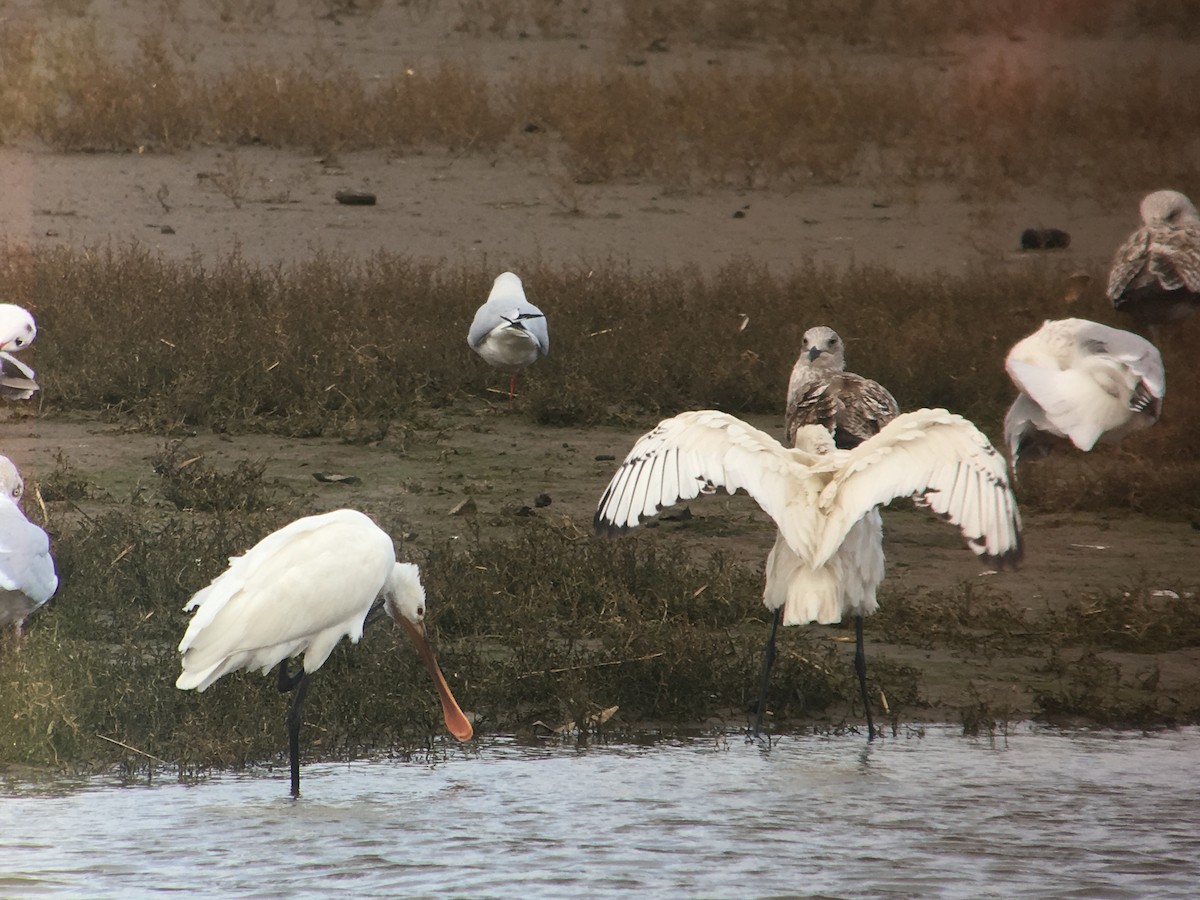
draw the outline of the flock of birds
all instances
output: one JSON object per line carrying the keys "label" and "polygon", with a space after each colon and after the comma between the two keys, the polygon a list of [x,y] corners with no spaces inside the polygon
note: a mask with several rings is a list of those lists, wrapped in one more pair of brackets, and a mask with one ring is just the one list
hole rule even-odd
{"label": "flock of birds", "polygon": [[[845,370],[845,348],[839,334],[825,326],[808,329],[788,384],[785,411],[786,444],[726,413],[710,410],[685,412],[663,421],[636,442],[603,492],[593,519],[597,533],[623,533],[669,506],[723,489],[747,492],[774,521],[778,534],[767,560],[763,602],[773,615],[764,652],[754,734],[761,730],[778,626],[839,622],[847,613],[856,619],[855,665],[870,739],[876,735],[867,688],[862,619],[877,609],[876,591],[885,574],[880,506],[905,496],[957,527],[971,551],[990,567],[1016,566],[1022,556],[1022,525],[1009,477],[1022,454],[1049,439],[1067,439],[1082,451],[1154,423],[1161,411],[1166,382],[1159,350],[1139,335],[1079,318],[1050,321],[1011,348],[1005,366],[1019,392],[1003,424],[1009,460],[968,420],[940,408],[903,412],[883,385]],[[472,737],[472,726],[455,701],[424,636],[425,594],[416,565],[396,561],[392,538],[361,512],[345,509],[300,519],[265,537],[191,598],[184,610],[194,612],[179,647],[183,667],[175,686],[202,692],[227,673],[243,669],[276,670],[280,692],[294,692],[288,719],[292,795],[299,796],[299,732],[310,679],[344,636],[357,643],[367,625],[386,616],[407,631],[433,677],[448,731],[461,741]],[[1141,203],[1142,226],[1118,250],[1107,289],[1113,305],[1152,333],[1200,309],[1200,218],[1190,200],[1176,191],[1158,191]],[[15,466],[0,456],[0,627],[19,624],[53,594],[58,584],[45,532],[25,519],[16,502],[23,486]],[[468,345],[492,366],[512,373],[508,394],[514,397],[517,372],[549,353],[547,317],[527,299],[518,276],[502,273],[469,328]],[[37,331],[32,316],[20,307],[0,304],[0,394],[25,399],[38,389],[33,372],[10,355],[32,343]],[[287,660],[302,654],[302,667],[289,674]]]}

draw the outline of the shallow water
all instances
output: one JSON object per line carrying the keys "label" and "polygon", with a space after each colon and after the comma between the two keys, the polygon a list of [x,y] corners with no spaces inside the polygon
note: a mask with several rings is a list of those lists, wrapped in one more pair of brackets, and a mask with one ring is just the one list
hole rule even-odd
{"label": "shallow water", "polygon": [[658,743],[531,747],[498,737],[430,764],[384,760],[305,766],[301,801],[288,800],[287,773],[215,776],[200,783],[123,787],[102,779],[0,786],[0,896],[138,897],[165,893],[229,897],[376,896],[514,896],[537,891],[543,896],[736,897],[878,896],[1139,898],[1196,896],[1200,872],[1200,728],[1154,734],[1072,733],[1022,726],[1006,739],[967,739],[951,728],[931,728],[867,745],[860,735],[781,737],[768,749],[735,736]]}

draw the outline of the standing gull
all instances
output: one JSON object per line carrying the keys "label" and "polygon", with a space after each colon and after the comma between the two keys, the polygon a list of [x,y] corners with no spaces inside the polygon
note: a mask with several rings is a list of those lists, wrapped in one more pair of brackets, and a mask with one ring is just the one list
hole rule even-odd
{"label": "standing gull", "polygon": [[1070,439],[1079,450],[1090,451],[1098,441],[1117,442],[1127,433],[1153,424],[1160,417],[1165,389],[1165,373],[1159,351],[1147,340],[1135,334],[1083,319],[1047,320],[1038,331],[1015,344],[1006,358],[1006,369],[1020,392],[1005,417],[1004,431],[1014,470],[1022,451],[1043,441],[1041,434]]}
{"label": "standing gull", "polygon": [[808,424],[821,425],[829,431],[838,449],[851,449],[874,435],[899,414],[899,408],[891,393],[875,381],[844,371],[844,344],[836,332],[824,325],[806,330],[802,340],[802,351],[793,368],[789,381],[785,419],[787,445],[792,445],[797,430]]}
{"label": "standing gull", "polygon": [[1139,328],[1147,328],[1154,335],[1158,327],[1185,319],[1200,309],[1200,216],[1187,196],[1174,190],[1160,190],[1147,195],[1141,202],[1140,213],[1143,225],[1122,244],[1117,251],[1110,271],[1107,294],[1116,310],[1131,314]]}
{"label": "standing gull", "polygon": [[543,313],[526,299],[520,278],[512,272],[504,272],[496,278],[487,302],[477,310],[468,335],[468,345],[493,367],[512,373],[509,391],[510,402],[514,395],[518,370],[528,366],[549,353],[549,340],[546,319]]}
{"label": "standing gull", "polygon": [[39,386],[34,379],[34,370],[10,355],[29,346],[36,337],[37,331],[33,316],[25,309],[14,304],[0,303],[0,397],[7,399],[29,399]]}
{"label": "standing gull", "polygon": [[15,626],[14,639],[19,642],[23,621],[35,610],[47,602],[56,591],[59,582],[49,550],[49,538],[43,529],[28,521],[17,504],[24,489],[24,483],[15,465],[6,457],[0,455],[0,630]]}
{"label": "standing gull", "polygon": [[[366,625],[379,615],[368,615],[377,599],[383,599],[382,610],[407,632],[432,677],[440,699],[446,728],[460,741],[472,737],[472,727],[456,703],[426,640],[424,621],[426,603],[417,565],[396,562],[392,538],[362,512],[345,509],[302,518],[267,536],[240,557],[231,558],[229,568],[191,598],[184,610],[196,610],[181,641],[182,670],[175,687],[203,691],[225,674],[244,668],[267,672],[278,665],[278,689],[295,693],[287,718],[292,796],[299,796],[299,732],[311,676],[327,659],[343,636],[357,643]],[[303,652],[303,666],[294,675],[287,672],[287,659]]]}
{"label": "standing gull", "polygon": [[[597,533],[623,533],[668,506],[723,487],[731,494],[743,488],[774,521],[779,531],[767,562],[763,602],[770,611],[782,609],[782,624],[835,623],[847,612],[857,617],[855,663],[870,739],[875,733],[866,683],[863,617],[877,610],[876,590],[885,573],[879,505],[898,497],[921,495],[920,503],[959,528],[971,550],[992,566],[1015,565],[1021,557],[1020,520],[1004,460],[969,421],[940,409],[924,409],[900,415],[853,450],[838,450],[825,427],[805,424],[796,431],[794,450],[729,414],[710,410],[687,412],[666,420],[638,440],[606,488],[593,519]],[[766,656],[755,733],[760,727],[772,656]],[[768,646],[773,656],[774,626]]]}

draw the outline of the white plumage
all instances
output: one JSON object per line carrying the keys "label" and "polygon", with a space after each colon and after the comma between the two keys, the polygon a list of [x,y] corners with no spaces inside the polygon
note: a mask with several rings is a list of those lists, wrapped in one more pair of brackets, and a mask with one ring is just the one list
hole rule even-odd
{"label": "white plumage", "polygon": [[23,481],[15,465],[6,457],[0,455],[0,629],[15,625],[19,628],[26,617],[49,600],[57,590],[58,581],[46,531],[27,520],[17,503],[24,490]]}
{"label": "white plumage", "polygon": [[343,636],[356,643],[361,637],[368,614],[378,597],[383,599],[385,612],[406,630],[434,679],[448,730],[461,741],[471,738],[472,728],[455,701],[424,637],[425,594],[416,565],[396,562],[392,539],[367,516],[355,510],[344,509],[299,519],[266,537],[243,555],[231,558],[229,568],[191,598],[184,610],[196,610],[179,646],[183,667],[176,687],[203,691],[223,675],[244,668],[266,671],[303,652],[303,672],[291,678],[280,668],[281,690],[299,686],[289,719],[294,795],[299,791],[297,736],[308,674],[317,671]]}
{"label": "white plumage", "polygon": [[638,441],[608,485],[593,520],[598,531],[617,532],[631,528],[663,508],[723,486],[730,494],[744,489],[776,523],[779,533],[768,563],[764,602],[770,610],[784,606],[784,625],[838,622],[846,612],[865,616],[877,608],[875,592],[883,576],[882,530],[876,507],[898,497],[921,496],[921,503],[959,527],[971,550],[992,566],[1014,564],[1021,556],[1020,520],[1003,459],[971,422],[942,410],[920,410],[900,415],[852,451],[837,450],[824,427],[809,425],[798,430],[794,450],[731,415],[715,411],[687,412],[664,421]]}
{"label": "white plumage", "polygon": [[1159,418],[1165,393],[1165,374],[1160,354],[1153,344],[1138,335],[1084,319],[1047,320],[1037,332],[1019,341],[1005,359],[1007,371],[1020,392],[1005,418],[1005,439],[1015,466],[1023,449],[1037,438],[1039,432],[1070,439],[1079,450],[1089,451],[1100,441],[1115,442],[1131,431],[1149,426]]}
{"label": "white plumage", "polygon": [[39,388],[32,369],[11,355],[29,346],[36,337],[37,331],[33,316],[22,307],[13,304],[1,303],[0,308],[0,396],[9,399],[29,399]]}
{"label": "white plumage", "polygon": [[468,334],[468,345],[493,367],[513,373],[510,383],[510,398],[515,390],[516,371],[530,365],[549,353],[549,337],[545,315],[526,298],[520,277],[511,272],[504,272],[496,278],[487,301],[477,310]]}

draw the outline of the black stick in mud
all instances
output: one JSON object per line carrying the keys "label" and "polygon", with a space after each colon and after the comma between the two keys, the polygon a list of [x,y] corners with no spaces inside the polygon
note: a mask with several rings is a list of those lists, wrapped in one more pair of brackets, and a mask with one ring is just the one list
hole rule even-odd
{"label": "black stick in mud", "polygon": [[773,615],[768,638],[764,648],[761,679],[755,719],[752,735],[757,738],[760,734],[766,707],[766,700],[770,674],[776,655],[775,643],[777,630],[783,615],[782,605]]}
{"label": "black stick in mud", "polygon": [[864,620],[862,614],[856,616],[856,649],[854,667],[858,677],[868,730],[868,741],[874,740],[876,733],[874,728],[866,680],[866,665],[864,643]]}

